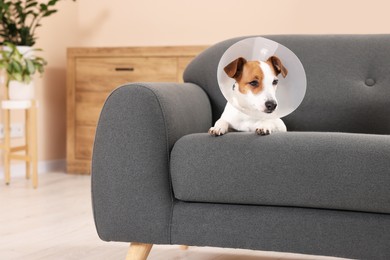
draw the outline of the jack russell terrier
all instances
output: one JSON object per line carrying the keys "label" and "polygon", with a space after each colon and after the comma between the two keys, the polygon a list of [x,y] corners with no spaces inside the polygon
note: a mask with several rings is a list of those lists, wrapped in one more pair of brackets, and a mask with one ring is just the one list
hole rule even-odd
{"label": "jack russell terrier", "polygon": [[[273,113],[278,105],[275,94],[278,82],[277,77],[280,73],[283,77],[287,76],[288,71],[283,65],[280,59],[276,56],[272,56],[266,61],[248,61],[241,57],[228,64],[224,69],[225,73],[231,78],[235,79],[236,83],[233,86],[233,99],[243,110],[254,111],[265,115]],[[284,123],[280,118],[274,119],[259,119],[246,114],[235,108],[232,104],[228,102],[220,119],[216,121],[215,125],[208,130],[209,134],[216,136],[222,135],[226,133],[231,129],[239,131],[255,132],[260,135],[267,135],[274,132],[286,132],[287,129]]]}

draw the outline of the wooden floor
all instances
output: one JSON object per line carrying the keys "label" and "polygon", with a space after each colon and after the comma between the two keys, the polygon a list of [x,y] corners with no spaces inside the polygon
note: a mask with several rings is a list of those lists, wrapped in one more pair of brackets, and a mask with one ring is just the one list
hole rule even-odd
{"label": "wooden floor", "polygon": [[[109,243],[100,241],[96,233],[92,215],[90,192],[90,176],[72,175],[61,173],[49,173],[39,175],[39,186],[37,190],[32,189],[32,183],[21,177],[11,178],[11,186],[5,186],[2,178],[0,185],[0,260],[25,259],[33,260],[38,259],[59,260],[63,259],[82,260],[80,259],[107,260],[124,259],[129,245],[125,243]],[[179,246],[154,246],[148,259],[153,260],[185,259],[192,260],[231,260],[235,259],[250,260],[272,260],[281,259],[285,260],[310,259],[323,260],[340,259],[336,258],[267,252],[214,248],[190,247],[187,251],[180,250]]]}

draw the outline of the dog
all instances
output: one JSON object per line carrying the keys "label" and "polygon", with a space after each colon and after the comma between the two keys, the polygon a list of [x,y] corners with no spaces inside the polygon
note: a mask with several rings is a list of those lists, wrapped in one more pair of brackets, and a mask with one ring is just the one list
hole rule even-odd
{"label": "dog", "polygon": [[284,123],[280,118],[274,119],[267,119],[267,115],[269,115],[277,109],[278,103],[275,95],[278,83],[278,75],[282,75],[285,78],[289,72],[277,56],[271,56],[265,61],[248,61],[244,58],[240,57],[228,64],[224,69],[228,77],[235,79],[235,83],[233,86],[233,102],[245,111],[249,111],[259,113],[260,118],[264,116],[264,119],[259,119],[242,112],[236,108],[229,101],[226,105],[220,119],[216,121],[215,125],[209,129],[208,133],[213,136],[219,136],[231,131],[237,131],[254,132],[259,135],[268,135],[275,132],[286,132],[287,129]]}

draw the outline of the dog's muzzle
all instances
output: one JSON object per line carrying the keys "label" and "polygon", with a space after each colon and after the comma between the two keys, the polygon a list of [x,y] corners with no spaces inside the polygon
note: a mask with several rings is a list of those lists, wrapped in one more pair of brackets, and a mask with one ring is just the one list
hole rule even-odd
{"label": "dog's muzzle", "polygon": [[276,109],[277,105],[276,101],[274,100],[268,100],[270,101],[266,101],[265,104],[266,109],[265,112],[267,113],[271,113]]}

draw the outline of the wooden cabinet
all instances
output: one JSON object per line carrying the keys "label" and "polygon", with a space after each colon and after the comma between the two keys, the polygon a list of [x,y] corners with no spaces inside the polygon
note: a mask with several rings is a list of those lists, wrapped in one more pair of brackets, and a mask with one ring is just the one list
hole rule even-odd
{"label": "wooden cabinet", "polygon": [[72,173],[90,174],[93,143],[99,115],[105,100],[112,90],[128,82],[181,82],[184,70],[188,63],[198,54],[206,48],[205,46],[177,46],[173,47],[135,47],[113,48],[68,48],[67,53],[67,172]]}

